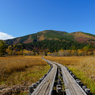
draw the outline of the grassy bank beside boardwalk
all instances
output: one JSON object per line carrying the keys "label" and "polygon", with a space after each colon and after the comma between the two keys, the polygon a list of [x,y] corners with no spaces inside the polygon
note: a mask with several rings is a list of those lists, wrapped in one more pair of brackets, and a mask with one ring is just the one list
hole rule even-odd
{"label": "grassy bank beside boardwalk", "polygon": [[48,56],[44,58],[60,63],[66,66],[75,74],[77,78],[79,78],[82,82],[83,83],[90,89],[93,94],[94,95],[95,95],[95,56],[80,56],[82,57],[78,56],[66,57],[56,57]]}
{"label": "grassy bank beside boardwalk", "polygon": [[[45,73],[47,73],[50,68],[50,67],[46,62],[41,59],[41,56],[12,56],[10,57],[0,57],[0,87],[4,86],[7,87],[17,85],[19,84],[20,85],[26,84],[28,86],[32,85],[32,83],[34,83],[38,81]],[[20,95],[29,95],[24,93],[22,94]]]}

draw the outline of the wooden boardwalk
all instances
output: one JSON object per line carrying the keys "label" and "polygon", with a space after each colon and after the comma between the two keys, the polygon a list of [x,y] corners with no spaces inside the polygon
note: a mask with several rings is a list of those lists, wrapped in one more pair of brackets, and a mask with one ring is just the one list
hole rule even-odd
{"label": "wooden boardwalk", "polygon": [[52,95],[52,93],[54,85],[56,75],[57,71],[57,66],[59,66],[61,68],[62,74],[63,79],[65,87],[66,95],[92,95],[90,94],[86,94],[85,92],[74,79],[68,71],[66,67],[58,63],[47,60],[43,58],[46,62],[52,65],[52,69],[51,70],[43,80],[33,92],[33,93],[29,95]]}
{"label": "wooden boardwalk", "polygon": [[50,61],[46,61],[50,64],[52,64],[53,68],[51,70],[44,79],[34,91],[31,95],[51,95],[53,90],[54,83],[57,70],[57,66],[51,62]]}
{"label": "wooden boardwalk", "polygon": [[55,62],[55,64],[56,64],[61,67],[63,78],[64,83],[65,85],[66,95],[87,95],[84,91],[74,79],[67,70],[66,67],[60,64]]}

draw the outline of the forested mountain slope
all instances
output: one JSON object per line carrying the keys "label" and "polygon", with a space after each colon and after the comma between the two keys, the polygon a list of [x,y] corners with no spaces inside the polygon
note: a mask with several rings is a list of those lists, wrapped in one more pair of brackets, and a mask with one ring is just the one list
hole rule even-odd
{"label": "forested mountain slope", "polygon": [[14,45],[20,43],[25,43],[25,44],[33,42],[43,41],[48,40],[61,41],[70,42],[70,41],[86,44],[90,44],[95,45],[95,35],[89,34],[90,33],[85,33],[80,31],[76,32],[68,33],[64,31],[60,31],[48,30],[44,30],[46,31],[41,31],[34,34],[27,35],[25,36],[12,39],[6,40],[6,42],[8,45],[12,45],[13,44]]}

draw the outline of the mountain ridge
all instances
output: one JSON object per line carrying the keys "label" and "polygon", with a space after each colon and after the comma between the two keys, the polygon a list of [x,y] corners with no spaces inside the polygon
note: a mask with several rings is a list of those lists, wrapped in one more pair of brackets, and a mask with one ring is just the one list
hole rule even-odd
{"label": "mountain ridge", "polygon": [[45,31],[40,31],[36,33],[27,35],[20,37],[15,38],[13,39],[5,40],[5,42],[9,45],[14,45],[20,43],[25,43],[25,44],[39,41],[48,40],[57,40],[62,41],[60,40],[67,41],[75,41],[79,43],[82,43],[95,45],[95,35],[89,33],[85,33],[81,31],[80,31],[69,33],[65,31],[61,31],[51,30],[43,30]]}

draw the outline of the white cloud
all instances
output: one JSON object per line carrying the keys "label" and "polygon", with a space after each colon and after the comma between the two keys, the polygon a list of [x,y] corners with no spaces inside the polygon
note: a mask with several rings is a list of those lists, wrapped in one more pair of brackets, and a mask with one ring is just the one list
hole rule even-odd
{"label": "white cloud", "polygon": [[0,40],[3,40],[15,38],[13,36],[3,32],[0,32]]}

